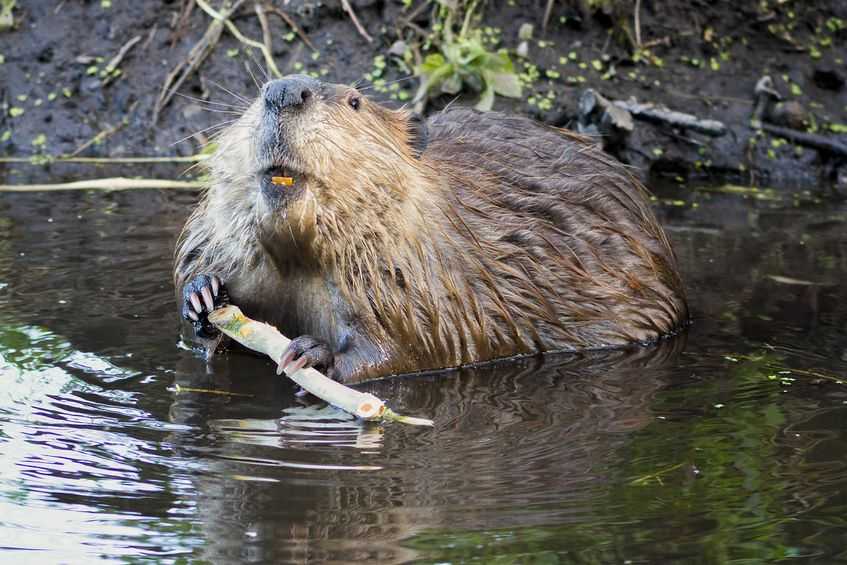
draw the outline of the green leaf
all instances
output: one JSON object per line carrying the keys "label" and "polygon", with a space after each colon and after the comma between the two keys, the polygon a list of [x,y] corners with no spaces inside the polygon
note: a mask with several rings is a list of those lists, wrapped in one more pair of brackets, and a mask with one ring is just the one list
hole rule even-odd
{"label": "green leaf", "polygon": [[429,91],[437,87],[445,80],[454,73],[454,69],[453,65],[447,64],[443,64],[430,73],[426,75],[419,88],[414,98],[415,102],[422,100]]}
{"label": "green leaf", "polygon": [[437,69],[446,63],[444,56],[439,53],[434,53],[427,56],[419,68],[419,74],[429,75],[433,74]]}
{"label": "green leaf", "polygon": [[512,62],[507,53],[502,52],[495,54],[489,54],[489,59],[486,66],[493,71],[504,73],[514,73],[514,67]]}
{"label": "green leaf", "polygon": [[489,111],[493,108],[494,96],[495,94],[494,89],[491,85],[491,83],[487,83],[487,85],[481,96],[479,101],[475,106],[476,109],[482,111]]}
{"label": "green leaf", "polygon": [[494,92],[502,96],[514,98],[520,98],[522,95],[522,88],[518,76],[514,73],[491,73],[486,75],[486,82],[493,87]]}

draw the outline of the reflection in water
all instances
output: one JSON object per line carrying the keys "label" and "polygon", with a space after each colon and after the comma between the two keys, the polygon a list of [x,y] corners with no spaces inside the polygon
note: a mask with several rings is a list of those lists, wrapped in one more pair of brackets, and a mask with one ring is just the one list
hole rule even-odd
{"label": "reflection in water", "polygon": [[366,424],[293,395],[293,387],[275,377],[268,361],[244,355],[218,357],[209,364],[176,346],[176,319],[169,273],[173,241],[194,196],[172,192],[17,195],[0,200],[0,453],[0,550],[5,558],[48,563],[62,562],[202,559],[212,562],[465,562],[705,562],[803,560],[811,562],[847,560],[845,478],[847,380],[847,292],[840,282],[847,274],[846,209],[741,203],[730,197],[692,193],[699,207],[660,209],[680,254],[696,319],[691,331],[658,347],[514,361],[459,371],[387,380],[364,385],[401,412],[435,418],[435,428]]}
{"label": "reflection in water", "polygon": [[218,562],[233,559],[232,548],[250,538],[257,561],[347,560],[351,554],[393,563],[408,560],[410,552],[400,549],[402,541],[428,530],[532,527],[584,515],[620,460],[616,451],[627,443],[627,435],[651,422],[650,402],[668,374],[682,341],[674,340],[660,347],[608,354],[521,361],[437,376],[393,380],[372,384],[370,389],[409,413],[431,414],[437,423],[434,429],[355,423],[333,411],[297,413],[298,418],[256,420],[227,410],[228,419],[213,419],[208,423],[215,436],[214,481],[198,480],[196,497],[208,531],[206,553]]}

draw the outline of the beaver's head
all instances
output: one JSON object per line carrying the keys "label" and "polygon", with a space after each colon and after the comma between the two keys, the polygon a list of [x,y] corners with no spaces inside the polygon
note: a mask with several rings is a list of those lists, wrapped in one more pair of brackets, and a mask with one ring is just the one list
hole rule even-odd
{"label": "beaver's head", "polygon": [[238,121],[221,137],[219,151],[212,163],[213,181],[232,198],[247,199],[260,217],[260,223],[277,226],[272,230],[288,233],[312,229],[324,215],[327,222],[342,222],[344,216],[378,209],[405,200],[421,169],[420,155],[426,144],[425,127],[420,119],[403,110],[390,110],[367,98],[351,86],[324,83],[308,76],[294,75],[266,83],[259,97]]}
{"label": "beaver's head", "polygon": [[295,246],[301,253],[310,247],[318,253],[341,237],[356,235],[350,232],[354,227],[380,229],[394,218],[398,219],[425,194],[435,174],[421,157],[427,141],[426,128],[421,119],[404,110],[391,110],[364,96],[354,87],[325,83],[304,75],[293,75],[264,84],[259,97],[219,139],[219,149],[209,163],[213,186],[207,203],[210,207],[219,210],[221,221],[243,225],[242,233],[256,233],[264,247],[276,256]]}

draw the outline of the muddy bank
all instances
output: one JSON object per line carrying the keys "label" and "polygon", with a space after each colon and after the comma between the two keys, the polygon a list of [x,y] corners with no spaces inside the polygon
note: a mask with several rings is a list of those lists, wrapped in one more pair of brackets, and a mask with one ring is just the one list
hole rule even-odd
{"label": "muddy bank", "polygon": [[[747,0],[734,4],[665,0],[641,1],[637,26],[632,3],[600,3],[555,2],[543,27],[546,2],[512,0],[484,5],[478,26],[496,48],[507,48],[524,85],[520,99],[496,98],[493,108],[525,114],[557,126],[596,128],[606,148],[647,176],[664,176],[682,182],[702,178],[777,186],[847,185],[847,159],[837,148],[847,146],[847,90],[844,86],[847,30],[847,4],[839,0],[815,2]],[[265,71],[260,51],[247,48],[224,30],[217,45],[153,123],[154,110],[165,79],[207,31],[211,18],[191,2],[148,0],[122,4],[100,1],[20,4],[14,11],[14,28],[0,33],[0,155],[44,161],[51,155],[105,156],[183,156],[198,153],[217,124],[224,123],[255,93]],[[306,72],[337,82],[361,82],[375,96],[399,105],[412,99],[419,83],[403,60],[390,54],[397,41],[421,42],[431,23],[431,10],[418,2],[359,0],[352,4],[371,43],[358,33],[340,1],[276,3],[304,33],[314,50],[279,16],[267,14],[274,59],[281,73]],[[658,104],[727,126],[720,136],[635,117],[631,131],[609,130],[601,112],[580,119],[579,100],[589,88],[611,100]],[[0,183],[20,183],[118,174],[174,177],[186,166],[125,166],[97,169],[81,165],[0,163]],[[765,75],[772,77],[771,91],[780,97],[759,110],[763,122],[827,140],[835,146],[822,149],[750,126],[756,83]],[[262,30],[251,3],[245,3],[232,19],[244,35],[262,39]],[[427,111],[436,111],[455,97],[441,96],[428,105]],[[461,95],[457,103],[474,103],[477,94]],[[129,45],[116,66],[108,65]],[[525,23],[534,26],[529,40]]]}

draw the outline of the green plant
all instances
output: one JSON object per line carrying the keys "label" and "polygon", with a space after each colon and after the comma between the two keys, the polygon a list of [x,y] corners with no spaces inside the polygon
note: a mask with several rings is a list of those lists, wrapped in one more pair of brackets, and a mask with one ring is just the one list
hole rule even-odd
{"label": "green plant", "polygon": [[416,68],[416,72],[421,78],[421,84],[415,97],[415,102],[424,103],[427,97],[443,93],[457,94],[466,87],[481,94],[476,109],[491,110],[495,95],[517,98],[522,95],[522,89],[511,60],[505,50],[489,51],[482,33],[478,30],[470,30],[470,23],[477,2],[470,2],[465,11],[462,27],[458,35],[454,35],[452,22],[461,10],[460,3],[449,3],[445,1],[440,6],[438,12],[441,20],[433,24],[433,42],[440,51],[426,56],[423,62]]}
{"label": "green plant", "polygon": [[6,31],[12,28],[14,24],[13,10],[16,6],[16,0],[0,0],[0,32]]}

